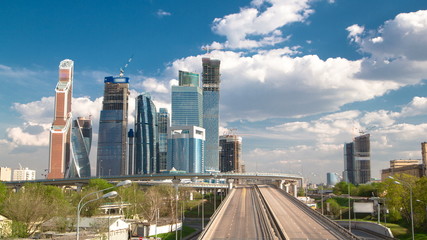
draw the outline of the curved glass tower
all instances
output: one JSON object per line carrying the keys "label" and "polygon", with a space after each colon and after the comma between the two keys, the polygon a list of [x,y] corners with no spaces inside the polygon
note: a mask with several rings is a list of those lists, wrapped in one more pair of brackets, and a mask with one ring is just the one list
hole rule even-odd
{"label": "curved glass tower", "polygon": [[134,167],[134,174],[147,174],[159,172],[159,164],[157,163],[158,141],[158,130],[157,115],[156,108],[149,94],[142,94],[137,97],[136,102],[135,136]]}
{"label": "curved glass tower", "polygon": [[71,133],[71,160],[70,165],[66,173],[66,178],[73,178],[90,177],[91,173],[89,155],[91,147],[92,137],[92,122],[90,119],[86,119],[82,117],[77,118],[79,119],[73,121]]}

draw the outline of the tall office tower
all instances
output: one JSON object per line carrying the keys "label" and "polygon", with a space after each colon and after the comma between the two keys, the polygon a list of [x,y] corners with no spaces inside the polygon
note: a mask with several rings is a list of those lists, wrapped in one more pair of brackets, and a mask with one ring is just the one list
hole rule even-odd
{"label": "tall office tower", "polygon": [[223,135],[219,137],[220,155],[220,159],[219,166],[221,172],[233,172],[240,173],[242,172],[241,151],[242,142],[242,138],[236,135],[230,135]]}
{"label": "tall office tower", "polygon": [[205,171],[210,172],[215,171],[219,171],[219,119],[220,77],[220,61],[208,58],[203,58],[202,63],[203,71],[202,75],[203,87],[203,126],[206,130],[205,155],[204,162],[205,160]]}
{"label": "tall office tower", "polygon": [[69,167],[70,161],[71,122],[72,116],[71,109],[72,97],[73,75],[74,61],[67,59],[61,61],[59,67],[59,80],[56,87],[55,106],[54,120],[51,127],[50,134],[49,161],[49,166],[47,178],[49,179],[64,178],[66,169]]}
{"label": "tall office tower", "polygon": [[127,174],[129,175],[133,175],[134,173],[134,137],[134,133],[133,129],[130,129],[128,133],[129,146],[128,155],[129,160],[128,161],[127,170]]}
{"label": "tall office tower", "polygon": [[134,173],[137,174],[147,174],[159,172],[159,167],[157,163],[158,141],[157,117],[157,113],[156,108],[149,94],[142,94],[137,97],[136,102],[135,142],[135,146],[134,165],[135,166]]}
{"label": "tall office tower", "polygon": [[190,125],[202,127],[203,125],[203,95],[202,90],[199,86],[199,74],[181,71],[179,71],[179,86],[172,86],[172,92],[171,96],[172,104],[172,126],[190,126]]}
{"label": "tall office tower", "polygon": [[167,145],[168,129],[170,126],[170,120],[168,110],[165,108],[160,108],[157,116],[158,124],[158,129],[159,147],[158,158],[159,168],[160,172],[163,171],[167,170]]}
{"label": "tall office tower", "polygon": [[364,184],[370,181],[371,179],[370,156],[370,134],[366,134],[359,136],[354,139],[354,151],[356,167],[356,183],[359,184]]}
{"label": "tall office tower", "polygon": [[74,178],[89,177],[91,176],[91,172],[89,156],[91,147],[92,137],[92,119],[86,119],[82,117],[78,117],[78,119],[73,121],[72,125],[71,138],[71,162],[69,167],[66,172],[66,178]]}
{"label": "tall office tower", "polygon": [[120,77],[105,77],[104,82],[104,98],[100,118],[98,140],[97,163],[97,176],[114,176],[127,174],[127,132],[128,116],[129,78],[120,73]]}
{"label": "tall office tower", "polygon": [[344,174],[343,174],[345,179],[343,179],[347,182],[354,184],[356,183],[355,178],[356,172],[355,168],[354,151],[354,143],[352,142],[350,143],[345,143],[344,146]]}
{"label": "tall office tower", "polygon": [[182,126],[178,127],[172,127],[169,129],[168,142],[168,151],[167,155],[168,161],[168,169],[174,168],[180,171],[184,171],[188,173],[203,173],[204,165],[204,158],[203,154],[205,138],[205,131],[203,128],[195,126]]}

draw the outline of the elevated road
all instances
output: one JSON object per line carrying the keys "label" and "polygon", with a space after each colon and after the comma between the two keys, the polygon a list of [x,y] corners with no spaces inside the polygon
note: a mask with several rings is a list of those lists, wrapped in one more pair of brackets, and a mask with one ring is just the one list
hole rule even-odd
{"label": "elevated road", "polygon": [[226,202],[217,213],[215,217],[212,219],[205,232],[203,232],[199,239],[275,239],[274,235],[263,210],[256,192],[254,188],[249,186],[247,187],[238,187],[232,191],[228,197]]}
{"label": "elevated road", "polygon": [[339,226],[334,222],[324,217],[293,197],[278,189],[266,185],[258,187],[263,196],[268,206],[272,211],[275,218],[278,222],[286,236],[286,239],[356,239],[358,238],[347,231],[347,230]]}

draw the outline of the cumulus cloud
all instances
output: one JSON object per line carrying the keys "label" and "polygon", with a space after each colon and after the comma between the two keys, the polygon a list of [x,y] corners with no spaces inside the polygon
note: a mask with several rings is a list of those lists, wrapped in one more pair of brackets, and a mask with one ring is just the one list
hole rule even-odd
{"label": "cumulus cloud", "polygon": [[356,24],[355,24],[346,28],[347,31],[349,32],[348,37],[351,41],[351,42],[360,43],[361,41],[361,35],[364,31],[364,27]]}
{"label": "cumulus cloud", "polygon": [[360,51],[370,56],[363,61],[361,71],[357,76],[366,79],[385,79],[397,82],[402,85],[419,83],[421,79],[425,79],[427,72],[426,63],[427,65],[427,50],[425,47],[427,43],[427,10],[419,10],[421,11],[406,13],[400,13],[393,19],[386,21],[382,26],[375,30],[368,30],[369,34],[357,35]]}
{"label": "cumulus cloud", "polygon": [[[225,121],[244,119],[253,121],[277,117],[300,117],[319,113],[337,111],[342,105],[356,101],[363,101],[382,95],[388,91],[399,88],[399,84],[389,81],[364,80],[355,76],[360,70],[362,61],[352,61],[341,58],[331,58],[323,60],[313,54],[300,57],[290,56],[296,51],[288,48],[264,50],[248,56],[243,53],[228,51],[213,51],[210,56],[221,60],[221,118]],[[173,62],[166,72],[176,73],[181,69],[195,69],[200,73],[202,56],[191,57],[179,59]]]}
{"label": "cumulus cloud", "polygon": [[313,11],[310,7],[307,0],[255,0],[251,2],[251,7],[242,8],[239,13],[232,14],[219,18],[214,19],[212,30],[217,34],[225,36],[228,40],[222,46],[229,48],[251,48],[260,47],[268,45],[274,45],[287,39],[282,37],[282,33],[279,28],[291,23],[305,21]]}

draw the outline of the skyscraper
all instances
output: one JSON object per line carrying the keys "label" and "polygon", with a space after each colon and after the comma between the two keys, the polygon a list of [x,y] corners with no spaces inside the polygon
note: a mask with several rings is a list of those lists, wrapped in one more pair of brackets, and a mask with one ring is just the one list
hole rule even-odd
{"label": "skyscraper", "polygon": [[223,135],[219,137],[220,155],[220,160],[219,164],[221,172],[234,172],[238,173],[242,172],[241,165],[242,165],[241,158],[241,154],[242,138],[236,135],[228,134],[230,135]]}
{"label": "skyscraper", "polygon": [[338,174],[336,173],[328,172],[327,175],[327,187],[332,186],[333,186],[338,183],[340,178]]}
{"label": "skyscraper", "polygon": [[97,158],[97,176],[124,175],[127,173],[127,133],[128,115],[129,77],[124,77],[122,74],[118,77],[105,77],[104,82],[104,96],[103,105],[100,116]]}
{"label": "skyscraper", "polygon": [[199,86],[199,74],[181,71],[179,71],[179,86],[172,86],[172,94],[171,98],[172,102],[172,126],[188,126],[190,125],[202,127],[203,125],[203,99],[202,90]]}
{"label": "skyscraper", "polygon": [[60,62],[59,69],[59,80],[56,87],[54,120],[50,132],[49,163],[47,179],[64,178],[66,169],[69,167],[70,161],[71,123],[72,116],[71,112],[73,76],[74,61],[67,59]]}
{"label": "skyscraper", "polygon": [[168,129],[170,126],[170,120],[168,110],[165,108],[160,108],[159,111],[157,119],[158,121],[158,128],[159,148],[158,157],[159,169],[160,171],[165,170],[167,170],[167,147]]}
{"label": "skyscraper", "polygon": [[86,119],[82,117],[78,117],[78,119],[73,121],[72,125],[71,138],[71,160],[70,165],[66,172],[66,177],[70,178],[91,177],[91,172],[89,156],[91,147],[92,137],[92,123],[91,119]]}
{"label": "skyscraper", "polygon": [[343,176],[344,176],[346,182],[349,182],[355,184],[356,181],[355,180],[356,171],[355,167],[354,150],[354,143],[352,142],[350,143],[345,143],[344,146],[344,172]]}
{"label": "skyscraper", "polygon": [[346,143],[344,146],[345,175],[347,181],[354,184],[363,184],[369,182],[371,177],[370,170],[370,134],[365,134],[354,138],[354,141],[351,143]]}
{"label": "skyscraper", "polygon": [[142,94],[137,97],[136,102],[136,113],[135,130],[134,173],[137,174],[147,174],[159,172],[159,167],[157,163],[158,141],[157,117],[157,113],[156,108],[149,94]]}
{"label": "skyscraper", "polygon": [[206,138],[204,155],[205,167],[205,171],[219,171],[219,119],[220,77],[220,61],[218,60],[203,57],[202,62],[203,71],[202,75],[203,85],[203,126],[206,131]]}
{"label": "skyscraper", "polygon": [[370,155],[370,134],[365,134],[355,138],[354,143],[354,149],[356,168],[356,183],[359,184],[363,184],[368,182],[371,180]]}
{"label": "skyscraper", "polygon": [[168,161],[168,169],[174,168],[180,171],[185,171],[188,173],[203,173],[204,166],[203,153],[205,137],[205,129],[195,126],[181,126],[179,127],[172,127],[169,129],[168,142],[168,151],[167,155]]}

